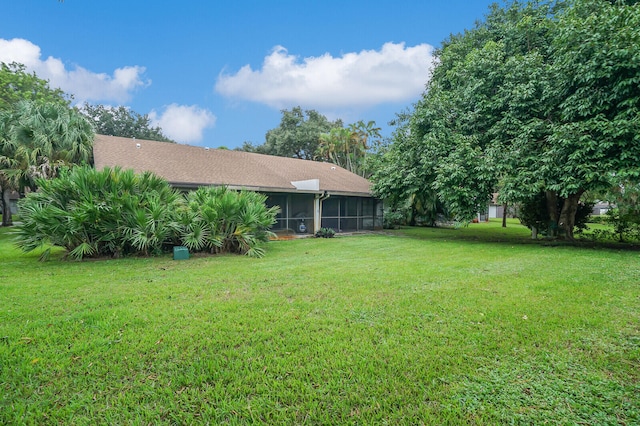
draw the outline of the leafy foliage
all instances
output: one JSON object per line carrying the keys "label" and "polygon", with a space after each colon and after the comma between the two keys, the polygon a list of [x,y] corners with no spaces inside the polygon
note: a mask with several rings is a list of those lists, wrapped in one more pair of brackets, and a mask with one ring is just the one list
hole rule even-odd
{"label": "leafy foliage", "polygon": [[[553,221],[550,212],[548,201],[545,193],[541,192],[519,204],[519,211],[518,216],[521,223],[530,229],[536,228],[537,232],[547,236],[556,236],[558,231],[557,223]],[[586,229],[593,207],[593,202],[580,202],[576,213],[575,226],[579,231]],[[551,207],[559,210],[565,202],[565,199],[559,197],[555,199],[556,205]]]}
{"label": "leafy foliage", "polygon": [[435,189],[426,183],[434,180],[435,172],[427,157],[423,155],[422,148],[412,136],[410,125],[410,114],[399,114],[395,123],[397,127],[392,137],[392,143],[381,146],[377,155],[373,156],[375,163],[372,176],[373,190],[377,197],[384,199],[387,209],[384,216],[386,222],[385,227],[394,227],[398,225],[414,225],[423,224],[433,227],[440,216],[448,219],[450,215]]}
{"label": "leafy foliage", "polygon": [[366,177],[370,175],[368,168],[371,164],[367,161],[367,154],[371,147],[372,142],[376,144],[380,137],[380,128],[376,126],[374,121],[370,121],[365,124],[362,120],[347,127],[348,128],[338,127],[331,129],[328,133],[324,133],[319,136],[319,145],[314,159],[321,159],[335,164],[361,176]]}
{"label": "leafy foliage", "polygon": [[601,222],[611,226],[611,230],[605,229],[597,229],[592,232],[591,237],[598,240],[636,241],[640,240],[640,184],[633,181],[616,179],[617,185],[615,185],[603,194],[605,200],[616,207],[609,210]]}
{"label": "leafy foliage", "polygon": [[335,235],[335,230],[331,228],[323,227],[322,227],[315,233],[315,237],[318,238],[333,238]]}
{"label": "leafy foliage", "polygon": [[157,141],[170,142],[175,142],[163,134],[161,128],[152,126],[149,116],[147,114],[141,115],[124,106],[112,107],[101,105],[92,105],[85,103],[81,111],[89,120],[93,125],[97,133],[107,135]]}
{"label": "leafy foliage", "polygon": [[35,73],[27,73],[24,65],[16,62],[8,63],[0,62],[0,111],[13,108],[19,101],[33,101],[39,103],[54,103],[69,107],[70,101],[70,97],[65,94],[62,90],[50,88],[48,81],[38,78]]}
{"label": "leafy foliage", "polygon": [[552,206],[558,197],[566,200],[558,209],[549,211],[550,216],[568,239],[572,238],[580,199],[584,193],[608,187],[612,175],[631,177],[639,176],[637,165],[640,161],[640,96],[636,88],[640,77],[640,63],[635,52],[640,40],[640,6],[638,2],[612,2],[601,0],[575,0],[567,2],[551,1],[513,2],[504,8],[494,5],[486,19],[472,30],[450,37],[437,52],[438,63],[425,93],[408,118],[401,122],[380,172],[374,176],[378,193],[391,196],[397,204],[415,194],[435,191],[438,197],[458,220],[469,220],[480,210],[485,208],[492,192],[499,190],[501,202],[513,203],[527,200],[544,190]]}
{"label": "leafy foliage", "polygon": [[609,210],[603,217],[602,223],[610,226],[603,229],[595,229],[588,234],[588,237],[596,241],[607,241],[628,242],[636,242],[640,241],[640,223],[629,220],[622,214],[619,209],[615,208]]}
{"label": "leafy foliage", "polygon": [[318,148],[320,135],[328,132],[333,128],[342,127],[342,121],[331,122],[323,115],[314,110],[303,110],[298,106],[288,110],[282,110],[282,117],[279,127],[267,131],[265,144],[256,146],[245,142],[242,147],[245,151],[285,157],[293,157],[301,159],[313,160]]}
{"label": "leafy foliage", "polygon": [[[39,78],[33,73],[27,73],[24,64],[0,62],[0,169],[8,169],[7,158],[11,153],[7,151],[5,145],[10,139],[10,121],[15,122],[13,113],[22,102],[31,102],[35,104],[56,104],[63,107],[69,107],[70,97],[59,89],[53,89],[49,87],[48,81]],[[12,224],[12,217],[9,205],[9,196],[12,191],[20,189],[15,184],[15,179],[8,176],[4,171],[0,170],[0,204],[2,208],[2,226],[8,226]]]}
{"label": "leafy foliage", "polygon": [[[22,192],[27,188],[35,191],[37,178],[49,179],[56,176],[60,168],[68,165],[90,163],[92,159],[93,132],[89,123],[75,110],[62,103],[27,101],[20,101],[10,109],[0,111],[0,184],[5,198],[11,190]],[[8,225],[12,222],[7,202],[4,202],[3,225]]]}
{"label": "leafy foliage", "polygon": [[282,117],[279,127],[269,130],[266,135],[266,140],[264,144],[257,146],[245,141],[239,150],[257,153],[310,160],[331,162],[363,177],[369,177],[376,164],[368,159],[374,147],[380,143],[380,128],[376,126],[375,121],[365,122],[361,120],[346,127],[343,126],[342,120],[330,121],[323,115],[314,110],[302,110],[299,106],[289,110],[282,110]]}
{"label": "leafy foliage", "polygon": [[169,244],[176,238],[180,228],[177,219],[177,211],[181,203],[180,194],[171,188],[166,181],[148,172],[138,175],[131,170],[112,169],[108,168],[98,171],[88,167],[77,167],[61,174],[60,178],[48,180],[41,179],[37,182],[39,191],[28,194],[20,203],[22,224],[16,227],[17,245],[27,252],[47,244],[64,247],[71,258],[78,259],[105,256],[117,257],[133,254],[147,255],[160,252],[165,244]]}
{"label": "leafy foliage", "polygon": [[183,197],[164,180],[149,172],[137,175],[131,170],[109,169],[98,171],[88,167],[79,167],[64,172],[58,179],[38,180],[39,191],[30,194],[20,203],[22,224],[17,227],[17,244],[23,251],[31,251],[46,244],[63,247],[71,258],[79,260],[88,257],[139,255],[149,255],[161,253],[174,245],[184,245],[193,251],[228,252],[260,257],[265,251],[259,246],[273,235],[268,229],[275,223],[276,208],[266,208],[264,195],[251,192],[237,192],[223,188],[202,188]]}
{"label": "leafy foliage", "polygon": [[248,255],[252,257],[260,257],[264,256],[264,249],[260,245],[275,236],[269,229],[276,222],[275,218],[278,212],[278,207],[266,208],[266,196],[255,192],[230,190],[225,187],[203,187],[186,195],[186,208],[182,211],[180,220],[183,228],[181,236],[183,244],[193,251],[207,251],[211,253],[229,252]]}

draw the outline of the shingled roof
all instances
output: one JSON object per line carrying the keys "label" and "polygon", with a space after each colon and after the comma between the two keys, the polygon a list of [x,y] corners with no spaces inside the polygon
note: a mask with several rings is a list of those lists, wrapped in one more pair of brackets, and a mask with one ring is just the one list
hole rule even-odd
{"label": "shingled roof", "polygon": [[96,169],[119,166],[124,169],[132,169],[136,172],[150,171],[168,180],[173,186],[183,188],[211,185],[226,185],[232,187],[268,192],[300,192],[292,182],[319,179],[319,190],[305,192],[323,192],[339,195],[371,196],[369,181],[334,164],[236,151],[206,148],[186,145],[101,135],[96,135],[94,142],[94,160]]}

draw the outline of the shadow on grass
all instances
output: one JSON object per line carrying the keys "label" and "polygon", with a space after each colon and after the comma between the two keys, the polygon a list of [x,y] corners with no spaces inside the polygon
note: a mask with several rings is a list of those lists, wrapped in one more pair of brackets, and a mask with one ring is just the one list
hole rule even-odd
{"label": "shadow on grass", "polygon": [[531,245],[546,247],[574,247],[592,249],[606,249],[630,251],[640,251],[640,246],[636,243],[612,242],[595,241],[578,237],[574,241],[570,241],[553,238],[538,237],[537,239],[532,239],[530,230],[513,219],[503,228],[500,220],[492,221],[483,223],[473,223],[466,226],[456,227],[401,227],[395,230],[386,230],[389,235],[405,236],[413,238],[428,240],[457,241],[472,243],[492,244]]}

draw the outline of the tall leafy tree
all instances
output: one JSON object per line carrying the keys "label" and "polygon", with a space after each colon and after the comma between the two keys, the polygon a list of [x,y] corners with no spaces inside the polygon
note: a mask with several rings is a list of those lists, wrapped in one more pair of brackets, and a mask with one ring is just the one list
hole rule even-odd
{"label": "tall leafy tree", "polygon": [[[53,103],[69,107],[71,97],[66,95],[62,90],[50,88],[48,81],[38,78],[35,73],[28,73],[24,65],[16,62],[10,63],[0,62],[0,112],[4,117],[5,122],[8,111],[13,110],[20,101],[31,101],[41,103]],[[5,225],[11,223],[11,214],[8,199],[11,189],[9,178],[4,173],[0,171],[0,204]],[[0,140],[5,140],[8,136],[4,133],[7,128],[7,123],[0,123]]]}
{"label": "tall leafy tree", "polygon": [[397,125],[389,143],[382,145],[377,155],[373,157],[375,162],[371,179],[373,183],[373,190],[376,196],[385,200],[385,206],[390,213],[395,212],[403,218],[400,222],[416,225],[419,220],[429,225],[434,225],[439,214],[444,214],[445,210],[440,201],[437,192],[428,183],[436,179],[429,156],[423,155],[422,145],[411,133],[412,115],[407,111],[398,114],[396,119],[390,124]]}
{"label": "tall leafy tree", "polygon": [[587,191],[605,188],[610,185],[612,177],[636,180],[640,177],[640,59],[637,52],[640,41],[640,2],[627,1],[579,0],[560,17],[552,44],[554,88],[554,106],[557,105],[557,119],[554,123],[549,141],[553,144],[553,153],[558,165],[556,179],[547,187],[566,198],[558,220],[566,226],[572,227],[578,200]]}
{"label": "tall leafy tree", "polygon": [[161,127],[153,126],[149,117],[147,114],[142,115],[124,106],[112,107],[101,105],[92,105],[85,103],[82,108],[81,111],[89,120],[94,126],[96,133],[100,134],[149,140],[168,142],[175,142],[163,134]]}
{"label": "tall leafy tree", "polygon": [[4,202],[3,225],[8,226],[12,223],[8,200],[9,192],[14,191],[23,192],[25,188],[35,189],[37,178],[54,178],[62,167],[75,164],[90,163],[92,159],[93,129],[87,120],[76,110],[58,103],[39,103],[32,101],[20,101],[13,109],[0,111],[0,177],[2,185]]}
{"label": "tall leafy tree", "polygon": [[8,63],[0,62],[0,110],[10,109],[20,101],[25,100],[56,103],[68,106],[70,103],[70,96],[66,95],[62,90],[49,87],[48,81],[38,78],[35,73],[28,73],[24,65],[16,62]]}
{"label": "tall leafy tree", "polygon": [[[469,220],[485,205],[499,185],[502,201],[525,201],[543,191],[546,195],[549,215],[566,238],[573,238],[575,217],[582,194],[609,185],[609,176],[622,173],[637,177],[640,156],[639,101],[637,86],[640,76],[640,63],[635,52],[640,39],[640,13],[638,3],[598,0],[576,0],[564,2],[544,1],[515,2],[503,8],[494,5],[486,19],[474,29],[450,38],[437,53],[438,63],[423,98],[418,102],[410,119],[404,144],[412,155],[406,171],[409,182],[403,188],[418,188],[417,192],[437,191],[438,196],[460,220]],[[385,187],[385,177],[381,174],[378,186]]]}
{"label": "tall leafy tree", "polygon": [[317,147],[315,158],[334,163],[352,172],[367,177],[369,174],[367,168],[368,164],[366,158],[370,150],[372,140],[378,141],[380,137],[380,128],[376,126],[375,121],[370,121],[367,123],[361,120],[356,123],[350,124],[347,128],[339,127],[335,127],[328,132],[320,135],[318,149]]}
{"label": "tall leafy tree", "polygon": [[338,120],[334,122],[329,121],[325,116],[314,110],[304,110],[298,106],[288,110],[282,110],[282,118],[279,126],[268,131],[265,137],[265,143],[257,146],[245,142],[242,149],[246,151],[279,156],[313,160],[318,148],[320,135],[328,132],[333,128],[342,127],[342,122]]}

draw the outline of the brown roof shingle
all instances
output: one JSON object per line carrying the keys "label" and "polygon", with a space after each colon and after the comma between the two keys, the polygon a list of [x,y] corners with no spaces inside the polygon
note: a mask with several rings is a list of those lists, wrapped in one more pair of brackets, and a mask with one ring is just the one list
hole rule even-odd
{"label": "brown roof shingle", "polygon": [[319,179],[319,190],[334,194],[348,194],[366,196],[371,196],[370,181],[333,164],[237,151],[214,149],[208,149],[194,146],[101,135],[96,135],[94,142],[94,159],[96,169],[118,166],[125,169],[132,169],[136,172],[150,171],[166,179],[175,187],[186,187],[208,185],[226,185],[264,191],[296,192],[296,187],[290,182]]}

